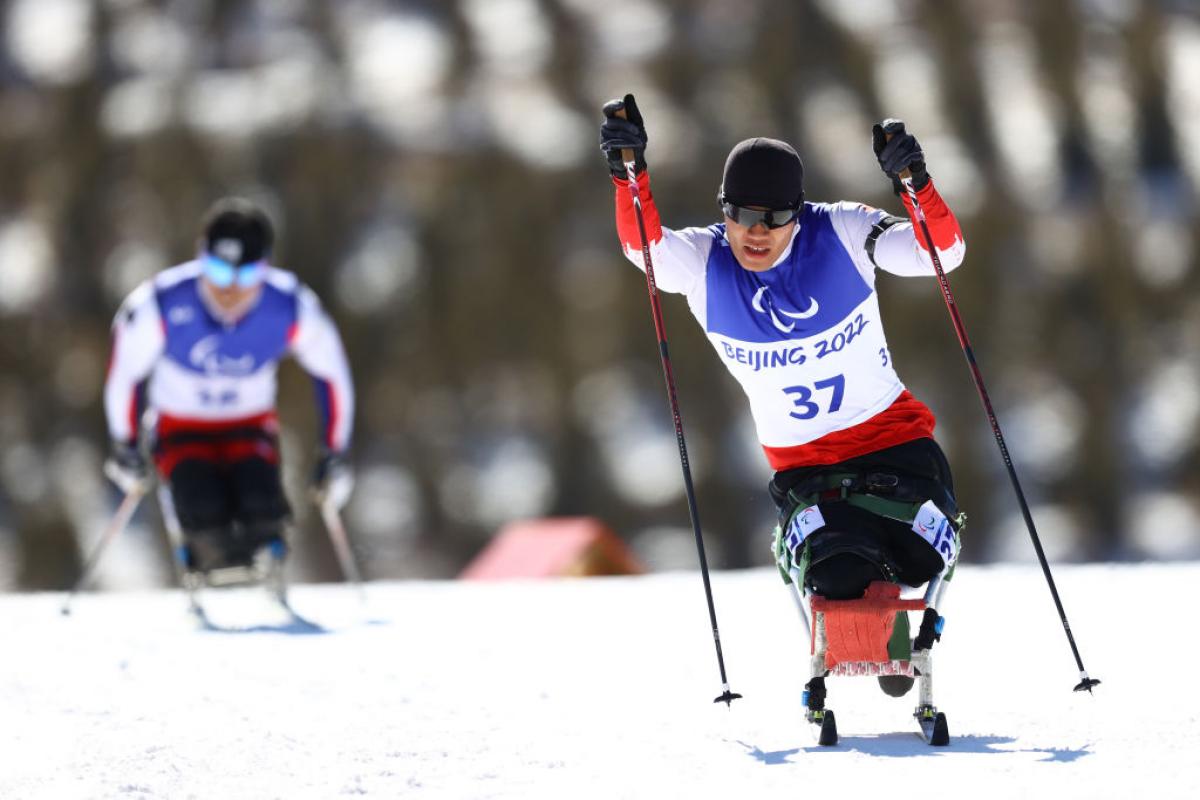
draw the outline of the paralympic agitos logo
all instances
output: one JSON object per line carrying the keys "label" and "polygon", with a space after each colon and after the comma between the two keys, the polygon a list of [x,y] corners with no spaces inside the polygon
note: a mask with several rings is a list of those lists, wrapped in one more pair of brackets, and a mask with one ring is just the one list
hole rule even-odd
{"label": "paralympic agitos logo", "polygon": [[253,354],[246,353],[236,358],[219,353],[220,341],[218,335],[210,335],[199,340],[190,349],[188,357],[191,364],[208,375],[241,376],[248,375],[253,372],[256,366]]}
{"label": "paralympic agitos logo", "polygon": [[809,307],[801,311],[793,312],[778,308],[773,297],[768,293],[767,287],[763,286],[758,288],[752,300],[752,306],[756,312],[765,314],[769,316],[775,328],[784,333],[791,333],[795,327],[795,322],[784,322],[779,315],[794,320],[801,320],[808,319],[816,315],[819,310],[819,304],[815,298],[809,298]]}

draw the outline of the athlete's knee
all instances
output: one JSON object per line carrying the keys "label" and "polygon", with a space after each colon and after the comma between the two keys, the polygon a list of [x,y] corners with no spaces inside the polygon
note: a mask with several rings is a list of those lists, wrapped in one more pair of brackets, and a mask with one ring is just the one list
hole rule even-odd
{"label": "athlete's knee", "polygon": [[239,523],[247,527],[264,526],[282,526],[290,515],[290,507],[284,494],[280,478],[278,466],[262,460],[253,459],[235,464],[232,471],[236,496],[236,517]]}
{"label": "athlete's knee", "polygon": [[810,587],[815,594],[830,600],[848,600],[862,597],[870,583],[887,579],[883,569],[877,564],[858,554],[846,552],[832,556],[809,567],[807,580]]}
{"label": "athlete's knee", "polygon": [[170,491],[175,514],[183,530],[191,532],[222,528],[229,525],[232,520],[232,512],[224,480],[217,465],[200,459],[191,459],[179,462],[170,473]]}

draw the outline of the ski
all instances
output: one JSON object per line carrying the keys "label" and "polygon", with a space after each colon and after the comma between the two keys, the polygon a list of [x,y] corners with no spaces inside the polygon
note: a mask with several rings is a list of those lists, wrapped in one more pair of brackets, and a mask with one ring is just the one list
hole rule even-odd
{"label": "ski", "polygon": [[207,631],[216,632],[225,630],[225,628],[214,623],[201,603],[195,600],[190,600],[188,608],[188,614],[199,629]]}
{"label": "ski", "polygon": [[275,601],[279,606],[288,616],[292,627],[298,629],[308,632],[318,633],[327,631],[324,627],[299,613],[291,604],[289,599],[284,595],[274,596]]}
{"label": "ski", "polygon": [[289,633],[322,633],[327,632],[326,628],[297,611],[286,597],[282,597],[273,592],[268,592],[272,604],[283,613],[282,619],[246,624],[228,624],[213,617],[202,602],[196,596],[189,600],[188,613],[199,629],[207,632],[230,633],[270,632]]}
{"label": "ski", "polygon": [[802,695],[802,702],[805,708],[805,718],[811,725],[810,730],[817,744],[823,746],[837,745],[838,738],[835,715],[832,710],[825,707],[826,690],[823,677],[813,677],[805,686]]}
{"label": "ski", "polygon": [[[188,596],[189,613],[202,630],[214,632],[242,632],[265,631],[300,633],[323,633],[325,628],[302,615],[291,604],[283,571],[283,548],[267,548],[261,552],[253,565],[227,567],[205,573],[196,571],[184,570],[181,577],[183,586]],[[264,589],[269,599],[285,616],[284,622],[268,625],[231,626],[215,622],[200,599],[201,591],[206,589],[258,586]]]}
{"label": "ski", "polygon": [[816,744],[823,746],[832,746],[838,743],[838,735],[835,716],[833,711],[829,709],[808,709],[805,715],[806,720],[811,723],[809,730]]}
{"label": "ski", "polygon": [[932,746],[949,746],[950,740],[946,716],[943,712],[937,711],[933,706],[919,706],[913,714],[919,727],[919,734],[926,743]]}

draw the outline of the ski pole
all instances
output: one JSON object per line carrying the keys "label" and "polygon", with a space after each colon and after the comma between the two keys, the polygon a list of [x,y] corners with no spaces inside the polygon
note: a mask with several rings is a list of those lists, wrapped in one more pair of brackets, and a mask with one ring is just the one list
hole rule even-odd
{"label": "ski pole", "polygon": [[[664,322],[657,292],[650,249],[645,227],[640,196],[637,183],[634,151],[630,149],[622,149],[621,156],[627,172],[629,189],[638,227],[652,315],[659,346],[659,351],[674,423],[690,517],[695,537],[723,691],[713,702],[725,702],[728,706],[742,695],[731,692],[727,679],[705,551],[677,396],[668,350]],[[625,118],[625,109],[616,112],[618,117]]]}
{"label": "ski pole", "polygon": [[361,602],[366,600],[365,590],[361,574],[357,566],[341,516],[331,498],[326,493],[315,493],[313,498],[320,514],[343,573],[347,581],[355,585]]}
{"label": "ski pole", "polygon": [[71,614],[70,604],[77,592],[87,583],[108,547],[121,531],[125,529],[147,491],[147,484],[143,481],[136,484],[127,492],[86,560],[80,575],[68,592],[61,610],[62,616]]}
{"label": "ski pole", "polygon": [[1080,673],[1081,682],[1074,687],[1074,691],[1090,691],[1101,681],[1088,676],[1073,635],[1030,511],[997,418],[988,394],[945,272],[941,263],[913,184],[910,171],[906,169],[900,175],[902,184],[913,208],[913,212],[935,271],[950,317],[1009,476],[1024,520]]}

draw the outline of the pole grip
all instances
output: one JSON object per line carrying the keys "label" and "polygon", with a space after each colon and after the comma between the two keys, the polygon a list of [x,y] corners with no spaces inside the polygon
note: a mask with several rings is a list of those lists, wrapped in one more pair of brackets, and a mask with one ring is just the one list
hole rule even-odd
{"label": "pole grip", "polygon": [[[628,164],[635,160],[635,154],[633,150],[629,148],[621,148],[621,157],[623,162]],[[628,119],[625,108],[623,107],[615,112],[615,116],[621,119]]]}
{"label": "pole grip", "polygon": [[[904,180],[911,179],[911,171],[906,167],[899,173],[899,177],[902,181]],[[885,131],[885,143],[890,142],[894,135],[895,134],[887,133]]]}

